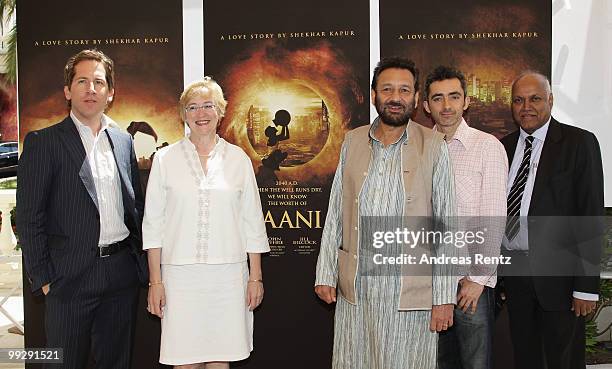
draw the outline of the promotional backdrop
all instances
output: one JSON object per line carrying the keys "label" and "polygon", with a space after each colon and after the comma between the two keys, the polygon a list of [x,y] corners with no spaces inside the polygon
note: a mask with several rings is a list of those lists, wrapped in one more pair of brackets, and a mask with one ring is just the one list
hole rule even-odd
{"label": "promotional backdrop", "polygon": [[[266,293],[262,306],[255,313],[255,349],[250,358],[231,367],[258,368],[262,367],[327,368],[331,365],[333,330],[333,307],[320,302],[314,293],[315,266],[327,209],[329,193],[345,132],[370,121],[370,37],[379,29],[371,29],[370,0],[320,0],[292,3],[270,0],[232,4],[219,0],[211,0],[195,5],[195,1],[152,3],[141,0],[126,2],[112,0],[92,6],[73,0],[63,0],[50,5],[28,0],[18,2],[19,61],[20,143],[28,132],[59,122],[68,112],[63,94],[63,67],[68,57],[82,49],[97,47],[116,61],[116,99],[108,114],[134,136],[141,172],[145,180],[153,151],[184,136],[176,104],[183,87],[183,60],[204,60],[204,73],[216,79],[223,88],[229,105],[218,134],[244,149],[251,159],[257,178],[272,253],[262,258]],[[550,1],[504,0],[493,5],[483,0],[472,1],[468,5],[439,0],[427,3],[379,0],[381,56],[402,55],[415,60],[423,78],[438,64],[450,64],[462,70],[468,79],[468,93],[474,101],[466,118],[475,127],[501,136],[515,129],[508,110],[510,82],[524,69],[534,69],[550,75],[551,29]],[[143,288],[138,318],[134,352],[134,368],[158,368],[159,320],[146,314]],[[26,327],[26,347],[44,347],[43,299],[31,297],[26,277],[24,284]],[[200,23],[182,26],[182,17],[187,3],[192,16],[202,5]],[[183,31],[203,34],[200,41],[183,45]],[[430,119],[419,109],[417,121],[431,127]],[[495,341],[508,356],[508,341]],[[202,78],[198,75],[184,81]]]}
{"label": "promotional backdrop", "polygon": [[[551,2],[547,0],[502,0],[493,2],[482,0],[463,2],[440,0],[407,3],[401,0],[380,0],[380,37],[381,57],[397,55],[413,59],[420,71],[423,86],[428,73],[439,65],[450,65],[462,71],[467,80],[468,94],[471,98],[471,104],[465,118],[472,127],[491,133],[500,138],[517,129],[509,109],[512,81],[524,70],[536,70],[550,77],[551,53]],[[420,123],[430,127],[434,124],[420,107],[416,120]],[[421,101],[426,97],[421,95]]]}
{"label": "promotional backdrop", "polygon": [[229,104],[219,132],[222,137],[244,149],[251,159],[257,177],[271,251],[263,260],[266,294],[263,305],[256,311],[255,349],[250,359],[240,364],[250,368],[290,366],[294,368],[321,368],[329,366],[332,343],[332,313],[314,294],[315,265],[326,214],[330,189],[344,135],[350,129],[369,123],[369,6],[367,0],[318,0],[298,3],[275,0],[241,3],[239,13],[222,0],[204,2],[204,72],[216,79],[223,88]]}
{"label": "promotional backdrop", "polygon": [[41,4],[35,1],[22,1],[18,2],[19,65],[19,136],[21,144],[28,132],[59,122],[69,114],[63,91],[63,68],[69,57],[84,49],[96,48],[107,54],[115,63],[115,99],[107,114],[134,137],[136,152],[141,170],[146,174],[151,164],[151,156],[157,148],[176,141],[185,135],[178,111],[178,98],[182,89],[182,10],[180,2],[154,7],[149,3],[141,0],[128,2],[108,1],[93,7],[74,0],[64,0],[61,5]]}
{"label": "promotional backdrop", "polygon": [[[68,57],[86,48],[98,48],[115,61],[115,96],[113,105],[107,113],[117,123],[133,135],[144,186],[148,176],[151,156],[157,148],[174,142],[183,137],[184,131],[178,112],[178,99],[183,86],[182,49],[182,8],[180,2],[153,3],[144,0],[126,1],[109,0],[94,5],[75,0],[47,3],[30,0],[24,0],[17,3],[19,96],[19,137],[22,144],[27,132],[49,126],[63,120],[69,113],[63,92],[63,69]],[[159,348],[159,320],[146,315],[146,289],[143,289],[141,299],[135,343],[134,360],[138,368],[157,367],[158,356],[154,352]],[[43,298],[33,298],[26,278],[24,282],[25,331],[25,347],[44,347]],[[28,364],[27,368],[40,368],[34,364]]]}

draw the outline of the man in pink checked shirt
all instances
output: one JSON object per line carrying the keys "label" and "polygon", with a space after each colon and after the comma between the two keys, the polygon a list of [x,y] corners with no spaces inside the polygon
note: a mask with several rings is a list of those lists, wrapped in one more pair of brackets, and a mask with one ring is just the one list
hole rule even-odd
{"label": "man in pink checked shirt", "polygon": [[465,77],[460,71],[440,65],[429,74],[425,83],[424,109],[430,114],[435,124],[434,130],[444,133],[454,171],[459,230],[486,231],[485,242],[481,244],[473,243],[467,246],[472,263],[459,278],[457,305],[454,311],[454,324],[452,328],[440,334],[438,352],[438,369],[492,369],[492,344],[495,298],[494,290],[497,280],[497,264],[475,264],[475,255],[480,254],[487,256],[499,256],[506,216],[506,187],[508,168],[508,161],[503,145],[493,136],[468,126],[462,115],[468,109],[470,100],[468,96]]}

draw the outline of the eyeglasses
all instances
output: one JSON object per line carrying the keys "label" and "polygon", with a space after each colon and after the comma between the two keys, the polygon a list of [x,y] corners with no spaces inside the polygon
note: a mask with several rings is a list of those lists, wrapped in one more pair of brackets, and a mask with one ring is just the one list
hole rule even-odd
{"label": "eyeglasses", "polygon": [[207,110],[205,111],[211,110],[215,108],[215,105],[211,103],[206,103],[202,105],[191,105],[186,107],[185,110],[188,113],[194,113],[201,110]]}

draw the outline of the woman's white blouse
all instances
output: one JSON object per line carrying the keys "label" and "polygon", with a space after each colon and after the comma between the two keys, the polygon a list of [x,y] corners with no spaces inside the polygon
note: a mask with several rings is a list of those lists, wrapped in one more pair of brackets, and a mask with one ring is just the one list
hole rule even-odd
{"label": "woman's white blouse", "polygon": [[187,138],[160,150],[155,154],[148,182],[143,227],[143,249],[161,248],[161,264],[184,264],[205,263],[209,264],[234,263],[245,261],[248,253],[261,253],[270,251],[267,238],[258,189],[251,162],[242,149],[218,137],[218,141],[207,162],[208,172],[205,176],[193,143]]}

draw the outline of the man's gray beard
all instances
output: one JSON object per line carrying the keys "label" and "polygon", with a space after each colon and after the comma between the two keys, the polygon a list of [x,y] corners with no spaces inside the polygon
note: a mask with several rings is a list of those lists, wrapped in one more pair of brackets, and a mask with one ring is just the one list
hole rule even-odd
{"label": "man's gray beard", "polygon": [[385,111],[382,103],[376,97],[376,102],[375,107],[378,114],[383,123],[392,126],[398,127],[402,126],[407,125],[415,109],[414,106],[414,99],[406,105],[406,109],[404,113],[398,116],[389,114]]}

